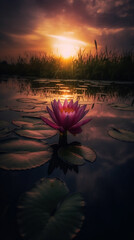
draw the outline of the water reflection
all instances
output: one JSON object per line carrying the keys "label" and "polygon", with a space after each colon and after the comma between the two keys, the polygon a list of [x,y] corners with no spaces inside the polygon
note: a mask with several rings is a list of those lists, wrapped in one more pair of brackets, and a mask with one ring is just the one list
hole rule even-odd
{"label": "water reflection", "polygon": [[96,99],[96,102],[114,102],[118,99],[119,102],[121,97],[122,98],[127,102],[131,100],[133,96],[134,90],[134,84],[129,85],[131,84],[124,83],[124,85],[119,83],[118,84],[111,82],[106,83],[102,81],[101,85],[98,81],[91,82],[93,81],[62,80],[34,79],[28,79],[24,81],[24,79],[10,78],[9,77],[8,81],[1,81],[1,87],[3,94],[5,90],[5,94],[10,90],[15,92],[15,98],[17,93],[22,96],[27,96],[31,97],[34,96],[43,100],[47,100],[49,102],[53,100],[54,98],[57,99],[59,98],[64,100],[65,98],[77,100],[91,103],[95,101]]}
{"label": "water reflection", "polygon": [[68,174],[66,173],[70,170],[71,171],[73,171],[77,173],[79,172],[78,167],[79,166],[74,165],[70,165],[62,160],[58,157],[58,153],[57,152],[59,148],[59,145],[57,144],[53,144],[55,145],[51,145],[51,147],[53,150],[53,154],[51,160],[49,162],[48,171],[48,175],[51,175],[53,171],[57,168],[59,168],[65,173],[63,174]]}
{"label": "water reflection", "polygon": [[[134,84],[125,84],[107,82],[79,81],[68,80],[30,79],[24,79],[10,78],[0,82],[0,120],[8,121],[8,132],[10,129],[10,136],[1,137],[1,143],[5,139],[20,138],[25,140],[25,137],[16,136],[14,129],[17,127],[12,124],[12,121],[20,121],[24,117],[38,119],[42,113],[46,117],[46,106],[54,99],[59,99],[63,102],[66,97],[69,100],[73,99],[74,101],[79,100],[79,104],[86,104],[89,109],[88,117],[92,118],[91,122],[83,127],[83,132],[79,135],[74,136],[68,133],[68,144],[75,141],[79,142],[83,145],[91,148],[96,152],[97,158],[94,163],[88,163],[78,168],[77,166],[70,166],[64,162],[57,158],[57,145],[54,145],[53,156],[49,162],[44,165],[34,169],[19,172],[13,171],[12,172],[0,170],[0,202],[1,200],[0,210],[3,214],[1,219],[5,219],[2,222],[3,233],[7,239],[15,239],[19,240],[18,232],[16,222],[16,206],[20,197],[24,192],[29,191],[40,178],[45,177],[57,177],[63,179],[72,192],[81,192],[86,202],[86,220],[81,231],[77,237],[78,240],[87,239],[95,240],[99,238],[105,240],[108,238],[115,239],[119,239],[125,236],[128,240],[133,234],[131,218],[134,210],[133,205],[134,192],[133,187],[134,176],[133,173],[133,160],[134,156],[133,149],[133,143],[124,142],[111,138],[108,134],[108,130],[112,127],[126,129],[134,132],[133,111],[121,110],[112,107],[110,103],[132,105],[134,93]],[[51,145],[59,143],[57,135],[52,138],[48,139],[47,143]],[[32,113],[32,110],[38,111]]]}

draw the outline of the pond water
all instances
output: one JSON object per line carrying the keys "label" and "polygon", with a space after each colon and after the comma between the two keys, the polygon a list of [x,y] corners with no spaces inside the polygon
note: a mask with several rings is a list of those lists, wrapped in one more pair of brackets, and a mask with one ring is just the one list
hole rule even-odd
{"label": "pond water", "polygon": [[[68,188],[70,193],[80,193],[85,203],[82,211],[85,218],[82,224],[82,226],[75,239],[79,240],[118,239],[134,239],[133,219],[134,213],[134,190],[133,186],[134,178],[134,107],[134,83],[120,83],[77,80],[56,80],[28,78],[6,77],[2,77],[0,83],[0,137],[1,145],[0,149],[1,153],[0,168],[0,218],[1,240],[21,239],[20,232],[20,225],[18,219],[18,207],[21,198],[26,192],[31,190],[42,178],[57,178],[64,182]],[[82,145],[92,149],[96,156],[95,162],[85,161],[83,165],[77,166],[71,165],[66,162],[57,160],[57,155],[49,156],[52,150],[46,149],[46,146],[55,145],[55,152],[58,147],[59,133],[47,128],[44,136],[40,131],[42,124],[39,118],[42,116],[49,117],[46,109],[47,105],[51,107],[51,103],[54,99],[64,101],[65,99],[77,101],[78,99],[80,105],[87,104],[87,109],[90,109],[86,117],[91,117],[92,121],[82,127],[83,132],[75,136],[68,133],[68,143],[77,142]],[[30,144],[36,147],[38,143],[44,145],[45,152],[39,146],[39,152],[32,149],[32,154],[31,156],[25,146]],[[33,130],[33,122],[37,124],[36,129],[34,125],[35,132],[28,132]],[[23,164],[23,160],[29,161]],[[34,160],[30,161],[33,155]],[[25,215],[22,222],[24,223]],[[125,129],[125,133],[121,131]],[[41,157],[43,153],[45,157]]]}

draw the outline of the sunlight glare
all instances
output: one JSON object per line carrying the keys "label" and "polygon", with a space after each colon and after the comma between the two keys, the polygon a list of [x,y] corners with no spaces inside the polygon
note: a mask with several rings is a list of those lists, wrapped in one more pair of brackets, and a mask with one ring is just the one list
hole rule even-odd
{"label": "sunlight glare", "polygon": [[[75,55],[77,51],[75,47],[74,48],[73,44],[69,43],[62,43],[60,44],[61,43],[55,45],[55,50],[57,50],[57,53],[58,55],[64,57],[62,58],[67,58],[71,57]],[[55,52],[56,54],[56,51]]]}
{"label": "sunlight glare", "polygon": [[54,54],[58,56],[60,56],[66,59],[71,57],[76,56],[80,48],[87,45],[85,42],[75,39],[69,38],[63,36],[55,35],[46,35],[52,38],[54,38],[53,48],[54,50]]}

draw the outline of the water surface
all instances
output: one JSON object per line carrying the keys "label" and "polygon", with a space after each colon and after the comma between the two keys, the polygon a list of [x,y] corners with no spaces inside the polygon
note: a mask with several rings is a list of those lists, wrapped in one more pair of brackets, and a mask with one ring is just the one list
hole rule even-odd
{"label": "water surface", "polygon": [[[11,132],[8,136],[1,137],[1,143],[6,139],[24,139],[14,133],[16,127],[11,122],[27,116],[39,116],[46,113],[46,106],[50,105],[52,100],[59,99],[63,102],[66,97],[69,100],[73,99],[74,101],[79,100],[80,105],[86,104],[90,110],[88,114],[93,120],[84,126],[81,134],[75,136],[68,134],[68,142],[78,141],[83,145],[90,147],[96,152],[96,160],[92,163],[88,162],[84,165],[74,169],[65,168],[57,165],[52,167],[49,162],[39,167],[28,170],[13,171],[0,169],[0,197],[1,203],[0,208],[0,212],[1,239],[9,240],[13,239],[20,240],[17,222],[17,206],[21,195],[29,190],[42,178],[46,177],[55,178],[59,178],[65,182],[71,192],[81,192],[86,204],[84,208],[85,219],[82,227],[76,238],[77,240],[118,239],[134,239],[133,221],[134,207],[133,208],[134,196],[134,190],[133,186],[134,176],[133,172],[134,170],[134,143],[117,140],[108,135],[108,130],[112,128],[134,131],[134,111],[115,108],[112,105],[124,104],[129,106],[133,106],[134,84],[130,83],[121,83],[74,80],[25,79],[14,77],[15,78],[3,77],[0,83],[0,120],[8,121]],[[58,132],[57,135],[47,140],[49,144],[58,143]],[[36,99],[35,103],[33,99]]]}

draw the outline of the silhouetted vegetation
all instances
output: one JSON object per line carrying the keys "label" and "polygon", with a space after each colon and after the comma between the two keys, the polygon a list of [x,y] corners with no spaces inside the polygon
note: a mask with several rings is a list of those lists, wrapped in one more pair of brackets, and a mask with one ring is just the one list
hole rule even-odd
{"label": "silhouetted vegetation", "polygon": [[97,46],[97,42],[95,41],[96,54],[86,54],[80,50],[77,57],[72,57],[68,59],[65,59],[61,57],[53,56],[49,56],[45,54],[36,55],[32,55],[29,53],[25,54],[24,57],[19,56],[16,60],[11,59],[0,61],[0,74],[16,75],[25,76],[33,76],[47,78],[73,79],[109,80],[116,81],[134,81],[134,56],[133,52],[125,52],[121,54],[110,51],[108,51],[106,47],[105,51],[100,51],[98,54]]}

